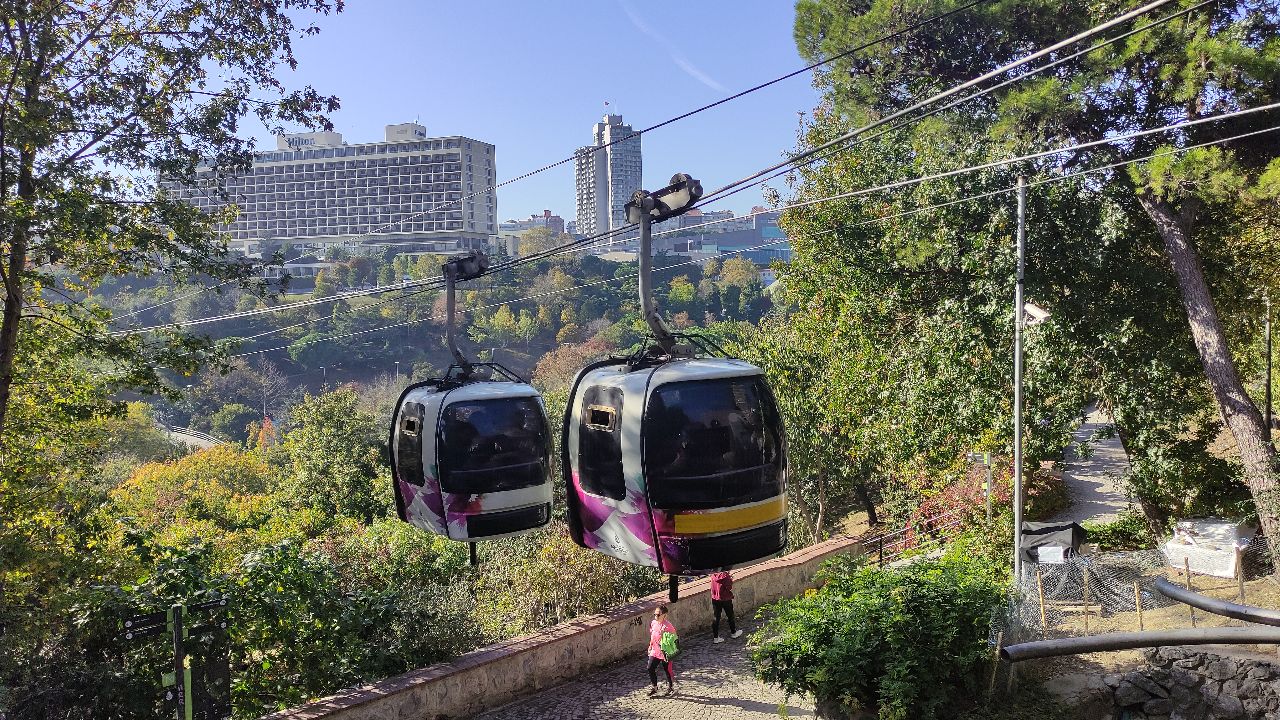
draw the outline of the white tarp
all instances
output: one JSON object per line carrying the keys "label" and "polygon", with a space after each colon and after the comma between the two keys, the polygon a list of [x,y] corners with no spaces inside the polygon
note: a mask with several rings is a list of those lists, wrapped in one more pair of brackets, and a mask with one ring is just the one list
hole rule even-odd
{"label": "white tarp", "polygon": [[1249,543],[1256,531],[1254,527],[1243,523],[1215,518],[1177,521],[1174,527],[1174,534],[1161,548],[1170,566],[1182,570],[1188,562],[1192,573],[1227,578],[1232,578],[1236,576],[1237,548],[1243,550]]}

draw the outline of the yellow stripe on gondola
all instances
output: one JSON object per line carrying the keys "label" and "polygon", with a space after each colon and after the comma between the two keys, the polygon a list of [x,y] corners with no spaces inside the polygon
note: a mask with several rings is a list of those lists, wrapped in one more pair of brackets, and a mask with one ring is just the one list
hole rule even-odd
{"label": "yellow stripe on gondola", "polygon": [[698,534],[724,532],[748,528],[784,518],[786,511],[785,496],[780,496],[758,504],[719,511],[692,513],[680,513],[675,516],[674,532],[678,534]]}

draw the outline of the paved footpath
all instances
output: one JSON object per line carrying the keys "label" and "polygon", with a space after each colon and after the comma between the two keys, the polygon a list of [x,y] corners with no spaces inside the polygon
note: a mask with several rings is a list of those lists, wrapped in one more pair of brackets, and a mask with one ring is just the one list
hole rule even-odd
{"label": "paved footpath", "polygon": [[[1097,431],[1114,427],[1112,419],[1102,411],[1091,406],[1085,419],[1072,436],[1072,446],[1067,449],[1063,477],[1072,501],[1071,505],[1050,520],[1057,521],[1071,520],[1077,522],[1092,520],[1103,522],[1115,520],[1131,502],[1121,482],[1129,468],[1129,462],[1118,436],[1092,440],[1093,434]],[[1089,439],[1092,453],[1086,458],[1078,457],[1074,448]]]}
{"label": "paved footpath", "polygon": [[[691,636],[682,657],[676,664],[677,689],[673,696],[665,696],[666,678],[660,678],[661,695],[650,699],[643,647],[637,649],[634,657],[581,678],[521,699],[506,706],[475,717],[481,720],[759,720],[779,718],[784,695],[777,687],[764,685],[754,678],[750,670],[746,639],[760,624],[753,619],[742,624],[744,636],[714,645],[709,633]],[[794,718],[814,717],[812,701],[806,698],[793,698],[786,706],[786,716]]]}

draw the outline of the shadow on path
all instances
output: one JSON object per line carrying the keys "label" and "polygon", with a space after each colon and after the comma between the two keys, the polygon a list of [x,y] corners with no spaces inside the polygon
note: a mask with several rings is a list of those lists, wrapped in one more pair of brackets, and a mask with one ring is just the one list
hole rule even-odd
{"label": "shadow on path", "polygon": [[[1070,506],[1050,519],[1052,521],[1112,521],[1129,506],[1130,500],[1123,486],[1123,478],[1129,469],[1129,463],[1121,442],[1115,434],[1113,420],[1102,411],[1091,406],[1085,419],[1073,434],[1071,446],[1066,449],[1063,479],[1072,502]],[[1091,451],[1089,457],[1079,457],[1077,448],[1084,441],[1090,441]],[[1094,439],[1094,434],[1109,431],[1112,436]]]}
{"label": "shadow on path", "polygon": [[[583,677],[523,698],[500,708],[475,717],[481,720],[685,720],[762,720],[778,717],[785,696],[780,689],[762,683],[754,678],[746,645],[747,636],[759,627],[759,621],[753,619],[740,624],[745,632],[743,637],[715,645],[708,633],[689,636],[684,654],[676,664],[676,694],[665,695],[665,678],[660,678],[661,693],[656,697],[648,697],[649,683],[645,667],[644,648],[637,648],[634,657]],[[799,718],[813,717],[812,701],[792,697],[785,710],[788,717]]]}

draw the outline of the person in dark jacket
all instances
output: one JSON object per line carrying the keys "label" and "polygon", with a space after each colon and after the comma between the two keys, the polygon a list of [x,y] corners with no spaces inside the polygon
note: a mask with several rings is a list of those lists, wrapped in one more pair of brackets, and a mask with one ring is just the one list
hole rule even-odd
{"label": "person in dark jacket", "polygon": [[714,617],[712,627],[714,639],[713,643],[722,643],[726,640],[721,637],[719,632],[722,613],[726,615],[731,638],[739,638],[742,634],[742,630],[736,627],[733,605],[732,578],[728,570],[715,573],[711,577],[711,593]]}

